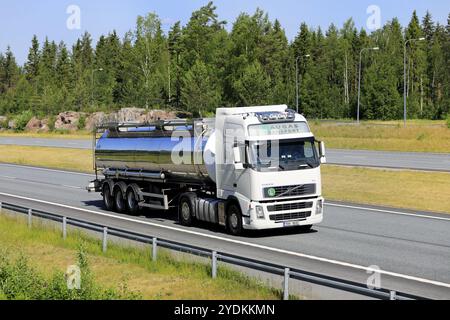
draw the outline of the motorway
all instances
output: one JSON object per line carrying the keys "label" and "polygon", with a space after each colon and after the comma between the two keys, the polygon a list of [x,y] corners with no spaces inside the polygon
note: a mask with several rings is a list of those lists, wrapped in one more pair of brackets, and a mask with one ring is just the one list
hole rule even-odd
{"label": "motorway", "polygon": [[88,194],[84,189],[93,176],[86,174],[73,173],[46,169],[0,164],[0,201],[12,203],[65,215],[162,238],[275,263],[350,280],[365,283],[368,277],[367,270],[369,266],[377,266],[381,268],[381,286],[422,296],[438,299],[450,299],[450,215],[350,205],[343,203],[328,203],[325,208],[325,220],[321,225],[315,226],[312,232],[300,233],[294,230],[269,231],[250,233],[244,237],[233,237],[225,234],[223,230],[209,225],[198,227],[186,228],[179,225],[175,216],[157,212],[145,212],[143,216],[133,217],[103,211],[100,194]]}
{"label": "motorway", "polygon": [[[329,164],[343,165],[348,166],[375,167],[397,169],[406,169],[430,171],[437,171],[450,172],[450,154],[422,153],[394,152],[374,151],[327,149],[327,159]],[[92,140],[55,139],[33,138],[4,137],[0,137],[0,145],[44,146],[47,147],[68,148],[81,149],[92,149]]]}

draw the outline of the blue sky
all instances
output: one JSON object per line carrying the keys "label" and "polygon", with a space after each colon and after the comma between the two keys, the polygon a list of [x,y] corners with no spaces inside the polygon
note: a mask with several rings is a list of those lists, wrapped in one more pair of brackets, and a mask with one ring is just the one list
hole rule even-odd
{"label": "blue sky", "polygon": [[[143,15],[149,12],[155,12],[163,19],[165,30],[174,22],[180,20],[184,23],[188,21],[192,12],[208,2],[208,0],[85,0],[0,0],[0,52],[4,52],[9,44],[19,63],[23,63],[26,59],[27,54],[33,34],[37,34],[41,42],[47,35],[50,40],[61,41],[71,44],[85,31],[90,31],[95,41],[100,35],[116,29],[121,36],[134,26],[137,15]],[[338,1],[324,0],[215,0],[220,18],[227,21],[230,26],[240,12],[246,12],[253,13],[258,6],[268,12],[271,19],[279,18],[290,40],[294,38],[298,31],[301,22],[305,21],[309,25],[315,27],[320,26],[325,29],[333,22],[340,27],[347,18],[352,16],[358,28],[365,28],[369,16],[366,12],[369,5],[377,5],[381,10],[382,24],[396,16],[404,26],[409,22],[412,11],[416,9],[421,19],[428,8],[434,19],[442,24],[446,24],[447,16],[450,11],[450,2],[446,0],[344,0]],[[81,30],[69,30],[66,26],[66,21],[69,16],[66,12],[68,5],[78,5],[81,10]]]}

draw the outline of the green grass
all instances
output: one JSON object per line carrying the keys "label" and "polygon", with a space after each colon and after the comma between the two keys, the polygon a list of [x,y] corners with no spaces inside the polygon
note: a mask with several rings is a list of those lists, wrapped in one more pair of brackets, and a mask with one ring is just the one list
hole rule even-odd
{"label": "green grass", "polygon": [[366,150],[391,151],[450,153],[450,129],[446,127],[444,121],[415,120],[408,122],[406,129],[401,122],[364,122],[359,126],[347,124],[311,122],[311,128],[318,139],[325,141],[328,148]]}
{"label": "green grass", "polygon": [[83,140],[87,140],[92,139],[92,133],[84,130],[80,131],[73,132],[64,130],[55,130],[57,131],[42,133],[21,132],[7,131],[0,131],[0,137],[11,137],[36,138],[57,139],[66,139]]}
{"label": "green grass", "polygon": [[355,168],[332,166],[327,166],[322,167],[323,189],[325,198],[331,200],[345,201],[420,210],[446,213],[450,213],[450,173],[405,171],[376,169]]}
{"label": "green grass", "polygon": [[14,146],[0,145],[0,162],[44,167],[92,173],[93,171],[93,164],[92,151],[86,150],[56,148],[40,147],[18,146]]}
{"label": "green grass", "polygon": [[51,277],[57,272],[65,272],[68,266],[76,264],[75,258],[81,243],[88,257],[90,269],[96,283],[103,288],[111,290],[119,288],[126,288],[125,292],[132,293],[145,299],[154,300],[162,299],[167,300],[203,299],[220,300],[238,300],[242,299],[259,300],[281,299],[281,291],[269,288],[261,283],[242,274],[224,267],[219,267],[217,280],[211,279],[211,265],[196,261],[189,261],[184,258],[176,257],[164,250],[158,250],[158,262],[151,262],[151,249],[109,243],[107,253],[103,254],[101,250],[101,242],[79,231],[69,232],[67,240],[62,239],[60,230],[34,221],[33,228],[29,230],[23,218],[7,216],[0,214],[0,244],[2,249],[9,251],[12,259],[18,259],[22,255],[26,256],[31,266],[47,278]]}

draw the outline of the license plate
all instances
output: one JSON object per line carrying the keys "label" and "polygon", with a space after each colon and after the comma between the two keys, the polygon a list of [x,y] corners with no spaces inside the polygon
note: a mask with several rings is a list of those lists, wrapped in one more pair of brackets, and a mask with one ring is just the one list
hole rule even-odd
{"label": "license plate", "polygon": [[300,221],[292,221],[290,222],[284,222],[283,225],[285,227],[289,227],[300,226]]}

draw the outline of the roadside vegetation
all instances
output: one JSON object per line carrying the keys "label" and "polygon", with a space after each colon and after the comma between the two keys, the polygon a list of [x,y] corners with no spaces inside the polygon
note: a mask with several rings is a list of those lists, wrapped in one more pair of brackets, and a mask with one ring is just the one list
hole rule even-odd
{"label": "roadside vegetation", "polygon": [[449,199],[450,191],[450,173],[408,171],[343,167],[326,165],[322,168],[324,193],[327,200],[331,200],[344,201],[410,209],[448,213],[450,214],[450,203]]}
{"label": "roadside vegetation", "polygon": [[[151,262],[150,248],[128,246],[110,243],[106,254],[101,252],[101,242],[79,231],[69,232],[66,240],[62,239],[60,231],[48,225],[35,221],[31,231],[22,218],[0,214],[0,299],[117,299],[179,300],[202,299],[232,300],[247,299],[253,300],[280,299],[281,292],[270,288],[242,274],[227,268],[219,267],[217,280],[211,279],[211,270],[209,264],[175,256],[164,250],[158,250],[158,262]],[[81,290],[73,292],[67,290],[64,274],[70,265],[78,265],[82,272]]]}
{"label": "roadside vegetation", "polygon": [[444,121],[411,120],[407,124],[407,128],[404,127],[402,122],[364,122],[359,126],[352,124],[345,124],[321,122],[315,122],[311,123],[311,128],[317,138],[326,142],[327,148],[346,149],[387,151],[420,152],[450,153],[450,130],[446,126]]}
{"label": "roadside vegetation", "polygon": [[65,130],[54,130],[54,131],[42,133],[40,132],[27,132],[5,131],[0,131],[0,138],[3,137],[34,138],[62,139],[87,140],[92,139],[92,133],[84,130],[80,131],[73,132]]}
{"label": "roadside vegetation", "polygon": [[42,167],[92,173],[93,171],[93,163],[92,152],[89,150],[85,150],[41,147],[17,146],[12,146],[0,145],[0,162],[22,165],[38,166]]}

